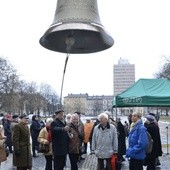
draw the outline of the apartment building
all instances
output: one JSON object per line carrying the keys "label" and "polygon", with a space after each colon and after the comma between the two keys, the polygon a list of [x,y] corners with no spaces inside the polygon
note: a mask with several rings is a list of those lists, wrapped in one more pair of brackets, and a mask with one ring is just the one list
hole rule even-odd
{"label": "apartment building", "polygon": [[68,95],[64,97],[64,109],[66,113],[75,113],[73,112],[78,111],[82,113],[87,113],[87,107],[88,109],[87,105],[88,95],[87,93],[85,94],[68,94]]}
{"label": "apartment building", "polygon": [[118,64],[113,65],[113,93],[116,97],[117,94],[119,94],[128,88],[135,83],[135,66],[134,64],[130,64],[128,60],[126,59],[124,59],[120,58],[118,62]]}

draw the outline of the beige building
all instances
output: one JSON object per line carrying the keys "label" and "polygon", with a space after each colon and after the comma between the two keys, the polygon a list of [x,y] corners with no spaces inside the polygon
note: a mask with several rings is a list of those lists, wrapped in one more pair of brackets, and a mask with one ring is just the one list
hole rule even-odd
{"label": "beige building", "polygon": [[107,96],[103,95],[99,96],[90,96],[86,93],[87,94],[68,94],[68,96],[65,96],[64,99],[64,109],[66,113],[74,113],[75,111],[79,111],[84,114],[89,115],[97,115],[106,110],[111,111],[112,109],[112,105],[113,95],[109,95]]}
{"label": "beige building", "polygon": [[65,96],[64,99],[64,109],[66,113],[71,113],[71,114],[75,112],[76,111],[78,111],[82,113],[86,113],[87,111],[87,102],[88,94],[68,94],[68,96]]}

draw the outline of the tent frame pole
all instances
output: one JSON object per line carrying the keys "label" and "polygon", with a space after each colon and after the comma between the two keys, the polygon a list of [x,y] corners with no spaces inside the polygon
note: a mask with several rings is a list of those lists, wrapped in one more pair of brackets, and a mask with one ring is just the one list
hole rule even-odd
{"label": "tent frame pole", "polygon": [[167,126],[166,125],[167,132],[166,130],[167,134],[167,156],[169,153],[169,149],[168,136],[168,131],[170,124]]}

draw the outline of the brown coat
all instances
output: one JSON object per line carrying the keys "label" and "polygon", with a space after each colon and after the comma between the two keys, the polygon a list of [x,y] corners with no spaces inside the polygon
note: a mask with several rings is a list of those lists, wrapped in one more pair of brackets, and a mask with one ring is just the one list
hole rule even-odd
{"label": "brown coat", "polygon": [[[19,167],[31,167],[32,165],[32,158],[30,144],[30,134],[28,126],[23,124],[22,121],[14,126],[12,139],[13,139],[14,152],[13,155],[13,165]],[[15,154],[16,151],[20,150],[20,155],[17,157]]]}
{"label": "brown coat", "polygon": [[2,133],[2,128],[0,128],[0,163],[7,160],[5,149],[5,145],[4,144],[5,140],[3,138],[3,133],[2,135],[3,131]]}
{"label": "brown coat", "polygon": [[[84,132],[81,127],[82,126],[77,126],[72,123],[70,124],[69,125],[70,128],[69,133],[73,135],[71,139],[70,137],[69,146],[69,153],[75,153],[79,154],[79,149],[82,143],[82,139],[83,139]],[[81,140],[76,130],[75,129],[76,127],[79,132],[82,138]]]}

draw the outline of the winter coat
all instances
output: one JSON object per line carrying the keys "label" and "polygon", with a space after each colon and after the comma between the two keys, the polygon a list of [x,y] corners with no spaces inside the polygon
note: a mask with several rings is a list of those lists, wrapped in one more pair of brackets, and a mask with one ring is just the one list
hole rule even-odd
{"label": "winter coat", "polygon": [[67,131],[64,130],[65,125],[66,127],[66,122],[63,122],[56,118],[51,124],[52,138],[52,145],[53,155],[55,156],[59,156],[66,155],[68,153],[69,137]]}
{"label": "winter coat", "polygon": [[84,142],[87,143],[89,142],[90,135],[94,124],[93,122],[88,122],[90,123],[85,123],[84,126]]}
{"label": "winter coat", "polygon": [[[84,133],[80,127],[80,126],[75,125],[74,123],[70,123],[69,125],[70,129],[69,132],[72,136],[69,140],[69,153],[75,153],[79,154],[79,149],[82,143],[83,137],[83,135]],[[79,130],[79,134],[78,132]]]}
{"label": "winter coat", "polygon": [[126,151],[126,136],[124,127],[122,123],[121,122],[117,122],[117,126],[118,136],[118,155],[123,156],[121,155],[125,155]]}
{"label": "winter coat", "polygon": [[2,132],[2,128],[0,128],[0,163],[7,160],[5,149],[5,140],[3,138]]}
{"label": "winter coat", "polygon": [[[45,127],[43,128],[42,128],[39,134],[38,138],[38,142],[44,144],[48,141],[48,132],[46,127]],[[52,142],[50,142],[49,145],[49,152],[48,153],[44,153],[44,155],[52,155]]]}
{"label": "winter coat", "polygon": [[32,120],[32,125],[31,123],[30,129],[32,140],[32,144],[33,142],[35,146],[39,146],[37,145],[39,144],[37,140],[38,138],[39,133],[41,129],[41,127],[38,121],[39,120]]}
{"label": "winter coat", "polygon": [[8,120],[6,120],[4,124],[4,132],[6,137],[7,137],[5,142],[7,146],[12,146],[12,141],[11,136],[12,138],[11,126],[11,122]]}
{"label": "winter coat", "polygon": [[147,129],[147,130],[151,136],[153,140],[153,148],[151,153],[149,154],[147,154],[146,158],[149,159],[153,159],[159,157],[157,156],[162,156],[162,148],[160,134],[158,125],[154,122],[150,122],[152,123],[146,124],[145,125]]}
{"label": "winter coat", "polygon": [[130,132],[129,135],[129,140],[128,138],[129,145],[128,149],[126,151],[126,157],[131,158],[137,159],[140,160],[144,160],[145,156],[146,156],[145,151],[145,150],[147,143],[147,138],[146,129],[143,124],[141,119],[141,121],[138,122],[133,128]]}
{"label": "winter coat", "polygon": [[112,158],[110,157],[114,154],[112,153],[117,153],[118,148],[118,144],[117,131],[115,126],[111,124],[107,123],[107,125],[105,129],[103,130],[100,124],[94,127],[93,135],[92,140],[92,152],[95,152],[96,157],[100,158],[101,159]]}
{"label": "winter coat", "polygon": [[83,140],[82,141],[83,143],[84,137],[84,125],[82,121],[81,120],[80,118],[79,120],[79,124],[78,127],[79,125],[78,129],[81,131],[82,135],[81,133]]}
{"label": "winter coat", "polygon": [[95,126],[96,126],[100,123],[98,119],[97,118],[93,125],[90,135],[89,139],[90,143],[92,143],[92,139],[93,133]]}
{"label": "winter coat", "polygon": [[[13,138],[12,136],[14,149],[13,158],[13,165],[19,167],[31,167],[32,165],[32,158],[30,144],[30,132],[28,126],[23,124],[22,121],[14,126],[13,133]],[[18,151],[20,152],[20,155],[18,156],[17,157],[15,153]]]}
{"label": "winter coat", "polygon": [[18,122],[14,121],[12,122],[11,123],[11,128],[10,126],[12,135],[11,138],[12,141],[13,131],[14,127],[17,123],[18,125]]}

